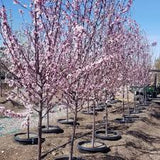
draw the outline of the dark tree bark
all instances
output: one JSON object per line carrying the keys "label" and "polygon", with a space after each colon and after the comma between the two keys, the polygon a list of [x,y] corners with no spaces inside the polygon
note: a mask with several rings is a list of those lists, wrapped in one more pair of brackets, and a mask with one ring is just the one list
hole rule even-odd
{"label": "dark tree bark", "polygon": [[42,105],[44,104],[40,104],[40,111],[38,113],[38,119],[39,117],[38,122],[38,160],[41,160],[42,148],[42,141],[41,143],[42,135]]}
{"label": "dark tree bark", "polygon": [[77,118],[78,108],[78,100],[76,100],[75,107],[75,111],[74,118],[73,127],[71,141],[70,152],[69,156],[69,160],[72,160],[73,159],[73,155],[74,143],[76,131]]}
{"label": "dark tree bark", "polygon": [[67,111],[66,115],[67,119],[66,119],[68,123],[69,117],[69,106],[67,104]]}
{"label": "dark tree bark", "polygon": [[105,104],[105,110],[106,118],[105,129],[105,133],[107,137],[108,134],[108,111],[107,104]]}
{"label": "dark tree bark", "polygon": [[92,142],[92,146],[94,149],[95,139],[95,101],[93,104],[93,120],[92,133],[92,139],[91,144]]}
{"label": "dark tree bark", "polygon": [[48,110],[47,117],[47,128],[49,131],[49,112]]}
{"label": "dark tree bark", "polygon": [[128,115],[130,115],[130,111],[129,102],[129,90],[127,85],[127,98],[128,110]]}
{"label": "dark tree bark", "polygon": [[124,100],[124,84],[123,87],[123,94],[122,92],[123,96],[123,102],[122,106],[123,110],[123,117],[124,119],[124,114],[125,110],[124,105],[125,105]]}
{"label": "dark tree bark", "polygon": [[29,133],[30,135],[30,119],[28,117],[27,122],[27,138],[29,139],[30,138]]}

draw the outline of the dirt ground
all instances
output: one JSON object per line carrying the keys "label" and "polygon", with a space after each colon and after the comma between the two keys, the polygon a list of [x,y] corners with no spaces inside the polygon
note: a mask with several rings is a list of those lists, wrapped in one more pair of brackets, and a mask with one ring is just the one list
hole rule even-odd
{"label": "dirt ground", "polygon": [[[106,141],[98,139],[98,141],[102,141],[109,147],[110,151],[106,153],[85,154],[79,153],[76,146],[79,141],[86,140],[91,140],[91,134],[86,135],[80,138],[76,139],[74,147],[74,156],[81,157],[87,160],[93,160],[97,159],[102,160],[160,160],[160,124],[159,126],[160,118],[160,106],[155,103],[151,103],[148,108],[138,115],[141,117],[133,123],[129,124],[119,124],[114,121],[115,118],[121,117],[122,113],[122,103],[115,103],[109,110],[109,126],[114,129],[120,132],[122,136],[121,140],[115,141]],[[6,135],[1,137],[0,138],[0,160],[36,160],[37,150],[37,145],[21,145],[13,141],[13,135]],[[69,141],[71,136],[72,128],[73,127],[69,126],[57,124],[64,129],[64,133],[60,134],[43,134],[43,137],[46,139],[42,146],[42,150],[43,154],[50,150],[63,144]],[[77,136],[83,135],[85,133],[91,131],[93,119],[93,117],[89,115],[84,115],[80,113],[78,115],[79,119],[78,120],[81,125],[77,126],[76,133]],[[56,157],[69,154],[69,149],[70,145],[68,143],[67,145],[53,151],[46,156],[43,160],[52,160]],[[96,117],[97,127],[102,120],[102,118],[105,114],[105,112],[99,112]],[[126,104],[126,110],[129,105],[133,108],[133,103]],[[51,124],[56,124],[56,118]],[[59,118],[63,118],[63,116]]]}

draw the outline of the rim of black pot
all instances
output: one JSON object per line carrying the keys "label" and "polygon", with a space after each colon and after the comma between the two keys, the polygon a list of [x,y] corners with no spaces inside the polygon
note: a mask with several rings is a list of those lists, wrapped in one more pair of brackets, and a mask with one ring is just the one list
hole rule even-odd
{"label": "rim of black pot", "polygon": [[[54,160],[69,160],[69,157],[67,156],[61,156],[54,158]],[[86,160],[80,157],[77,157],[73,156],[73,160]]]}
{"label": "rim of black pot", "polygon": [[111,133],[113,133],[113,136],[108,135],[107,137],[105,134],[103,135],[99,135],[99,133],[106,133],[105,132],[105,130],[98,130],[95,132],[95,136],[100,139],[107,140],[115,141],[121,139],[121,134],[117,131],[112,130],[108,130],[109,135]]}
{"label": "rim of black pot", "polygon": [[62,133],[65,131],[58,126],[53,125],[49,125],[49,127],[51,128],[47,129],[46,125],[45,128],[42,129],[42,133],[56,133],[57,134]]}
{"label": "rim of black pot", "polygon": [[83,144],[87,143],[91,143],[91,141],[81,141],[79,142],[78,142],[77,146],[78,150],[82,153],[94,153],[99,152],[106,153],[110,150],[106,145],[105,143],[98,141],[94,141],[100,143],[104,146],[100,148],[99,147],[89,148],[82,146]]}
{"label": "rim of black pot", "polygon": [[[38,144],[38,139],[38,135],[36,133],[30,132],[30,134],[34,134],[37,135],[36,137],[30,137],[29,139],[27,138],[21,138],[17,136],[20,135],[26,134],[27,136],[27,133],[25,132],[20,132],[15,134],[14,135],[14,140],[19,143],[25,145],[33,145]],[[42,143],[45,141],[45,138],[43,138],[41,139]]]}

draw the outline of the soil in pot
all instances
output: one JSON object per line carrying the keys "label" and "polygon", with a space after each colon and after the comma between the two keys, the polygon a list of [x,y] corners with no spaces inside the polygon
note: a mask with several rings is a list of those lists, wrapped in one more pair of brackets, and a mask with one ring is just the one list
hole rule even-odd
{"label": "soil in pot", "polygon": [[71,123],[72,122],[73,124],[74,120],[75,119],[69,118],[68,120],[66,119],[58,119],[57,121],[61,123],[67,123],[67,122]]}
{"label": "soil in pot", "polygon": [[108,134],[102,133],[98,133],[98,135],[102,136],[106,136],[110,137],[115,136],[115,133],[106,133]]}
{"label": "soil in pot", "polygon": [[[17,135],[18,138],[23,139],[28,139],[27,133],[23,133],[25,134],[21,134]],[[37,134],[31,133],[29,134],[29,138],[37,138]]]}
{"label": "soil in pot", "polygon": [[[100,148],[105,147],[105,145],[99,142],[95,142],[94,144],[94,148]],[[92,145],[92,143],[90,142],[89,143],[85,143],[81,145],[84,147],[87,148],[93,148]]]}

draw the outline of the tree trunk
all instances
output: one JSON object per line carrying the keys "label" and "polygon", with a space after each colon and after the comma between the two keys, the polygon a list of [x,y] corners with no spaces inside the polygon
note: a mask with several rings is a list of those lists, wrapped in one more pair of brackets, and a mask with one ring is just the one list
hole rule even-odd
{"label": "tree trunk", "polygon": [[88,114],[89,112],[89,100],[88,98],[87,104]]}
{"label": "tree trunk", "polygon": [[42,110],[40,110],[38,114],[39,118],[38,125],[38,159],[36,160],[41,160],[41,154],[42,150],[41,152],[42,148],[42,142],[41,144],[42,135]]}
{"label": "tree trunk", "polygon": [[17,94],[19,98],[20,96],[19,86],[17,89]]}
{"label": "tree trunk", "polygon": [[47,114],[47,130],[49,130],[49,111]]}
{"label": "tree trunk", "polygon": [[28,117],[27,119],[27,138],[29,139],[30,138],[29,133],[30,135],[30,121]]}
{"label": "tree trunk", "polygon": [[128,110],[128,115],[130,115],[130,111],[129,102],[129,94],[128,85],[127,88],[127,98]]}
{"label": "tree trunk", "polygon": [[67,123],[69,119],[69,108],[67,104],[67,114],[66,112],[67,119]]}
{"label": "tree trunk", "polygon": [[105,108],[106,118],[105,129],[105,133],[107,137],[108,134],[108,111],[107,104],[105,104]]}
{"label": "tree trunk", "polygon": [[125,112],[124,105],[125,105],[124,102],[124,84],[123,86],[123,102],[122,106],[123,110],[123,119],[124,117],[124,110]]}
{"label": "tree trunk", "polygon": [[136,112],[136,100],[135,91],[134,94],[134,112]]}
{"label": "tree trunk", "polygon": [[71,141],[71,145],[70,149],[69,160],[72,160],[73,158],[73,154],[74,142],[76,131],[77,117],[78,101],[77,103],[76,101],[75,106],[75,112],[73,126],[72,134]]}
{"label": "tree trunk", "polygon": [[146,87],[144,87],[144,105],[148,104],[146,102]]}
{"label": "tree trunk", "polygon": [[0,93],[1,97],[3,97],[2,92],[3,88],[2,87],[2,81],[0,77],[0,83],[1,89]]}
{"label": "tree trunk", "polygon": [[93,120],[92,133],[92,138],[91,142],[92,144],[92,148],[94,148],[95,138],[95,101],[93,104]]}
{"label": "tree trunk", "polygon": [[2,87],[2,76],[1,67],[0,70],[0,85],[1,89],[0,92],[1,98],[3,96],[2,93],[3,88]]}

